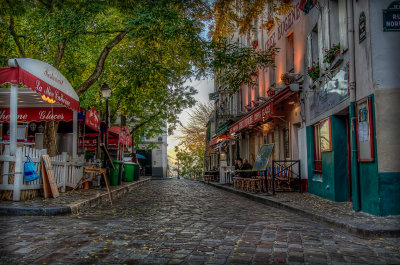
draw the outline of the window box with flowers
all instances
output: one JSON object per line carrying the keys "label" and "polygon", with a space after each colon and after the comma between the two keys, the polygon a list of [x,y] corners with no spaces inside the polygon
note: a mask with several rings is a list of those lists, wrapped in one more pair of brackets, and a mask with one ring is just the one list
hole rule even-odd
{"label": "window box with flowers", "polygon": [[334,60],[337,57],[341,54],[340,47],[340,43],[335,45],[334,43],[333,43],[330,49],[325,49],[325,53],[323,62],[326,63],[331,64]]}
{"label": "window box with flowers", "polygon": [[283,81],[285,85],[288,85],[294,82],[294,77],[289,75],[287,74],[289,73],[283,73],[281,76],[281,81]]}

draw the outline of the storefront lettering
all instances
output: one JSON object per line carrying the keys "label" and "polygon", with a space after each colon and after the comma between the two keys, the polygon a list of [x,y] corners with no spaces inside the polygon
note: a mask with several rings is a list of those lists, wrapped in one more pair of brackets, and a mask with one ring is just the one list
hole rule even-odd
{"label": "storefront lettering", "polygon": [[[10,114],[7,114],[5,110],[4,110],[0,112],[0,121],[9,121],[10,119]],[[17,114],[17,120],[26,120],[28,116],[27,114]]]}
{"label": "storefront lettering", "polygon": [[64,119],[64,115],[62,114],[55,114],[50,111],[49,112],[45,111],[39,111],[39,119],[42,120],[62,120]]}
{"label": "storefront lettering", "polygon": [[45,72],[44,70],[44,75],[50,79],[61,85],[62,85],[64,81],[56,77],[53,73],[49,73],[49,70],[46,68]]}
{"label": "storefront lettering", "polygon": [[265,49],[267,50],[276,45],[276,42],[280,40],[287,32],[299,18],[300,18],[301,14],[299,7],[299,3],[297,3],[295,7],[291,10],[285,18],[281,20],[281,22],[277,27],[277,32],[275,31],[271,33],[269,38],[268,39],[265,44]]}

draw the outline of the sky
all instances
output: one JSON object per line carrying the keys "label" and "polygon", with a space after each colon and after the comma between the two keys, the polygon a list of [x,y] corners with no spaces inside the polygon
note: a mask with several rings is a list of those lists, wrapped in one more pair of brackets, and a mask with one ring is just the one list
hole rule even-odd
{"label": "sky", "polygon": [[[187,83],[184,85],[190,85],[197,89],[198,93],[198,94],[194,96],[197,101],[205,103],[209,101],[208,96],[208,94],[213,92],[214,90],[214,80],[212,79],[205,79],[203,80],[196,80],[192,82]],[[173,150],[174,148],[178,143],[178,141],[175,136],[180,134],[179,130],[174,131],[174,135],[168,136],[167,140],[168,146],[168,150]],[[191,109],[185,109],[179,116],[179,120],[180,120],[182,124],[186,125],[187,124],[188,116],[189,112],[190,114]]]}

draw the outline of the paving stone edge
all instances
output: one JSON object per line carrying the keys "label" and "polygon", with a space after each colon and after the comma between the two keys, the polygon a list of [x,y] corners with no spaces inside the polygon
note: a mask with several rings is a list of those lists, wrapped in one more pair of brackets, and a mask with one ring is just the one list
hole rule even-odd
{"label": "paving stone edge", "polygon": [[333,226],[343,231],[362,237],[367,238],[383,236],[392,237],[400,237],[400,229],[376,229],[369,227],[362,227],[340,221],[325,215],[318,214],[314,212],[296,207],[290,205],[283,202],[279,202],[268,199],[268,196],[262,196],[255,194],[250,193],[243,191],[229,188],[225,186],[210,182],[211,183],[204,183],[223,190],[228,191],[249,199],[275,208],[284,209],[309,218],[316,220],[321,221],[331,226]]}
{"label": "paving stone edge", "polygon": [[[0,206],[0,215],[27,216],[50,216],[70,214],[74,214],[79,212],[87,208],[96,206],[102,203],[109,203],[109,198],[107,192],[101,191],[103,192],[99,192],[97,196],[75,202],[75,203],[64,205],[66,206],[46,207],[24,207],[4,206]],[[147,178],[149,179],[145,179],[133,182],[131,184],[113,189],[111,193],[113,201],[126,193],[137,187],[138,187],[151,180],[151,178]]]}

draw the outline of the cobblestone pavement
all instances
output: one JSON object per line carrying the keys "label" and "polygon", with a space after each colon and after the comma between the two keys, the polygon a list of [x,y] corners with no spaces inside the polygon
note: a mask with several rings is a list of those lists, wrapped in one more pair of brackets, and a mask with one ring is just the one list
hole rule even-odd
{"label": "cobblestone pavement", "polygon": [[238,264],[265,264],[278,263],[301,264],[400,264],[400,238],[379,238],[367,240],[337,231],[327,226],[282,210],[269,207],[198,182],[179,180],[161,180],[149,182],[117,199],[112,210],[107,203],[79,214],[66,216],[42,217],[16,217],[4,216],[0,217],[0,264]]}

